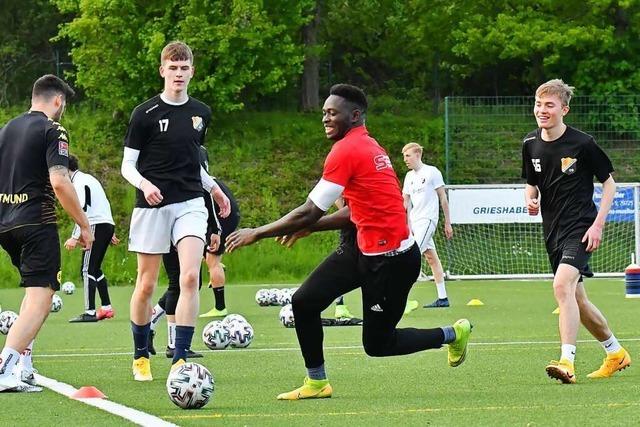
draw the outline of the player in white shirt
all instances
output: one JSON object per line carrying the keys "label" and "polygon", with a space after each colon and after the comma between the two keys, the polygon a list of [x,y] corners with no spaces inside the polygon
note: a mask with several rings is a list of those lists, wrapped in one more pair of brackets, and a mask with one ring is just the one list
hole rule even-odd
{"label": "player in white shirt", "polygon": [[[69,323],[88,322],[93,322],[114,317],[114,312],[109,297],[107,280],[101,268],[104,257],[110,244],[116,245],[120,242],[114,231],[115,227],[109,202],[102,186],[96,178],[89,174],[81,172],[78,167],[78,159],[74,156],[69,156],[69,174],[75,190],[83,210],[86,214],[95,237],[94,244],[91,249],[83,252],[81,266],[81,275],[83,280],[85,301],[85,312],[74,318],[70,319]],[[76,247],[80,236],[80,229],[76,223],[71,236],[65,243],[65,248],[71,250]],[[101,301],[101,306],[96,312],[95,299],[96,290],[98,291]]]}
{"label": "player in white shirt", "polygon": [[423,147],[413,141],[403,147],[402,151],[404,162],[410,170],[405,176],[403,188],[403,196],[408,214],[409,224],[415,239],[419,246],[421,251],[431,268],[437,288],[438,298],[432,303],[425,305],[424,308],[441,308],[450,306],[446,290],[443,267],[437,253],[433,237],[436,230],[439,217],[439,209],[441,205],[445,220],[444,229],[445,237],[450,240],[453,236],[453,232],[450,219],[448,202],[441,172],[436,167],[424,164],[422,160]]}

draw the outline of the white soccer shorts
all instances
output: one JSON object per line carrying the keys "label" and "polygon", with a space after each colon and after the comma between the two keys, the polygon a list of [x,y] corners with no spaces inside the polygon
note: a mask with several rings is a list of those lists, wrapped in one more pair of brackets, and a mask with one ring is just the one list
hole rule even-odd
{"label": "white soccer shorts", "polygon": [[435,244],[433,238],[437,228],[437,221],[431,220],[426,221],[416,224],[412,224],[412,232],[417,243],[419,246],[421,254],[422,253],[429,249],[435,249]]}
{"label": "white soccer shorts", "polygon": [[169,252],[171,244],[176,245],[183,237],[194,236],[206,242],[206,236],[208,213],[201,196],[187,201],[170,204],[159,208],[134,208],[131,221],[128,247],[129,251],[150,254],[163,254]]}

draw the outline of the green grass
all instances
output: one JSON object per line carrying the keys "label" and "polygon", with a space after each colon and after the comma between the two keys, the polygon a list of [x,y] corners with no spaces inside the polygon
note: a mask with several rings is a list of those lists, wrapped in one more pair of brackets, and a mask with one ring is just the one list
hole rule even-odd
{"label": "green grass", "polygon": [[[318,401],[276,402],[275,395],[298,386],[305,374],[294,331],[280,326],[277,307],[259,307],[253,300],[257,285],[228,285],[227,300],[230,311],[243,313],[253,325],[257,335],[249,348],[206,353],[202,361],[215,375],[216,391],[212,401],[203,410],[185,411],[174,406],[167,398],[164,385],[169,366],[169,360],[160,354],[151,360],[155,379],[152,383],[134,383],[130,374],[131,355],[131,341],[127,311],[131,287],[116,287],[111,290],[117,314],[115,319],[94,324],[69,324],[66,320],[82,311],[82,292],[63,297],[65,305],[61,312],[52,314],[41,332],[34,350],[35,365],[43,375],[77,386],[96,385],[110,400],[139,409],[180,425],[259,425],[354,425],[603,425],[631,425],[639,410],[640,375],[634,366],[608,380],[588,380],[585,375],[599,366],[603,353],[597,342],[579,342],[576,366],[579,384],[562,387],[545,376],[544,365],[559,356],[556,315],[551,314],[555,307],[550,282],[487,281],[479,282],[450,282],[448,286],[453,308],[440,310],[419,309],[404,318],[399,326],[412,327],[442,326],[465,316],[474,324],[469,358],[460,368],[448,368],[444,349],[400,357],[370,359],[361,348],[360,327],[325,329],[326,362],[335,397]],[[32,395],[3,395],[3,420],[10,413],[14,424],[49,426],[61,423],[79,425],[127,425],[123,420],[47,390]],[[624,299],[624,283],[620,280],[591,280],[586,284],[591,298],[607,316],[612,327],[634,359],[640,352],[637,315],[639,301]],[[4,309],[17,310],[22,293],[20,289],[2,289],[0,299]],[[410,297],[428,303],[436,296],[432,283],[416,285]],[[361,314],[359,291],[346,296],[353,314]],[[210,291],[202,290],[202,313],[213,304]],[[167,329],[161,326],[156,341],[158,350],[163,348]],[[198,334],[206,322],[200,319],[194,349],[205,350]],[[464,304],[473,297],[486,303],[481,307],[469,307]],[[591,338],[581,329],[579,340]]]}

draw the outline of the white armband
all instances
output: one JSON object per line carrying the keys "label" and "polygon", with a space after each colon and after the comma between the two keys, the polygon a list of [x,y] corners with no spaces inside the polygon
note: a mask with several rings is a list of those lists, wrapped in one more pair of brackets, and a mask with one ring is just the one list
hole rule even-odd
{"label": "white armband", "polygon": [[205,190],[210,193],[213,189],[219,188],[219,186],[212,177],[208,174],[206,170],[201,165],[200,169],[200,173],[202,185]]}
{"label": "white armband", "polygon": [[133,149],[125,146],[123,158],[121,166],[121,173],[124,178],[135,187],[138,189],[141,189],[141,184],[144,178],[137,170],[137,162],[140,152],[139,150]]}
{"label": "white armband", "polygon": [[326,212],[341,195],[344,190],[344,187],[338,184],[322,179],[321,179],[310,193],[308,197],[318,208]]}

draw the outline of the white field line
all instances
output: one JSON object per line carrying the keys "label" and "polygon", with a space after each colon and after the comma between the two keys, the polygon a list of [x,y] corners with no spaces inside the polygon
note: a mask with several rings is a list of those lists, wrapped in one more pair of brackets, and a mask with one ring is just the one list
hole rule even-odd
{"label": "white field line", "polygon": [[[299,347],[279,347],[277,348],[251,348],[218,350],[197,350],[200,352],[220,354],[230,354],[260,352],[276,352],[299,351]],[[34,354],[34,358],[53,358],[76,357],[82,357],[119,356],[134,355],[130,350],[126,352],[81,353]],[[553,341],[517,341],[495,342],[470,342],[469,346],[494,346],[498,347],[502,346],[537,345],[559,345],[559,341],[555,340]],[[351,345],[347,346],[326,346],[323,350],[346,350],[361,349],[363,345]],[[640,338],[625,338],[619,340],[623,343],[626,342],[635,342],[640,341]],[[598,343],[594,340],[578,340],[577,343]]]}
{"label": "white field line", "polygon": [[[141,426],[158,427],[177,427],[176,424],[170,423],[157,417],[135,409],[108,400],[97,398],[83,398],[74,400],[93,406],[137,424]],[[71,395],[78,390],[71,385],[37,374],[36,373],[37,384],[47,388],[55,392],[71,398]]]}

